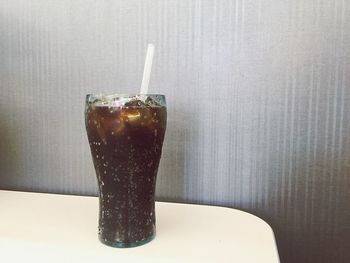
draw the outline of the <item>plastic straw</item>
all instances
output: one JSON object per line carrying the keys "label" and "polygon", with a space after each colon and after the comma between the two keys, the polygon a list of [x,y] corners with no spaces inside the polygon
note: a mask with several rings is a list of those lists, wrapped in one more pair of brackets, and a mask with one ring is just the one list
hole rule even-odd
{"label": "plastic straw", "polygon": [[143,75],[141,87],[140,92],[140,94],[146,94],[148,93],[148,89],[150,78],[154,53],[154,48],[155,48],[153,44],[148,44],[147,53],[145,61]]}

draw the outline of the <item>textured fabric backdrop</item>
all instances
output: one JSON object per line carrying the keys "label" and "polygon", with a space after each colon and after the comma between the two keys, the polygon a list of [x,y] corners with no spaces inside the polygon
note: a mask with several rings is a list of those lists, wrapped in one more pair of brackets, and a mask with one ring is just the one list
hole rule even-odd
{"label": "textured fabric backdrop", "polygon": [[250,0],[212,1],[150,0],[146,1],[96,0],[0,0],[0,188],[35,191],[97,195],[97,186],[85,132],[83,114],[85,93],[134,93],[139,89],[147,42],[156,44],[156,52],[150,88],[153,93],[162,93],[167,96],[168,110],[168,128],[158,177],[157,196],[159,200],[213,204],[234,207],[248,211],[265,219],[274,228],[282,262],[311,263],[350,262],[350,116],[350,3],[345,0]]}

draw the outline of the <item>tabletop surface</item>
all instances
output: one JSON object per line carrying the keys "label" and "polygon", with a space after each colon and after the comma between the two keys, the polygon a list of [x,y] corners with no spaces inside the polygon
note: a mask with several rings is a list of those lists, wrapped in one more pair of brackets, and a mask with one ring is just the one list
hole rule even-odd
{"label": "tabletop surface", "polygon": [[236,209],[210,206],[156,202],[157,235],[155,239],[146,245],[134,248],[113,248],[101,244],[97,238],[98,198],[78,196],[21,192],[0,190],[0,250],[2,259],[8,259],[2,262],[105,262],[109,260],[115,262],[150,262],[154,263],[183,262],[245,262],[273,263],[279,261],[274,235],[269,225],[258,217]]}

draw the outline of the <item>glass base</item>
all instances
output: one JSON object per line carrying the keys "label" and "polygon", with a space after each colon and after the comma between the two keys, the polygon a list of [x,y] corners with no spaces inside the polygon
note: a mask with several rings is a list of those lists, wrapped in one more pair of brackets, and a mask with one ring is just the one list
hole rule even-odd
{"label": "glass base", "polygon": [[145,244],[151,241],[155,238],[155,234],[153,234],[153,235],[145,239],[135,242],[126,243],[122,242],[114,242],[102,239],[103,238],[99,237],[100,242],[108,246],[118,248],[130,248],[140,246]]}

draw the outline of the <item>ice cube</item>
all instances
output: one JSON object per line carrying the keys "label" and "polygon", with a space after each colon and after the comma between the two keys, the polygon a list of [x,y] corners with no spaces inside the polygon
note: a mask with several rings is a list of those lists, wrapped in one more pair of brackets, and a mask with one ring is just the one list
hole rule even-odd
{"label": "ice cube", "polygon": [[130,108],[128,109],[124,109],[121,113],[121,118],[126,122],[132,123],[137,121],[140,120],[141,116],[141,115],[140,111],[134,108]]}
{"label": "ice cube", "polygon": [[127,107],[146,107],[146,104],[142,101],[138,99],[133,99],[128,102],[126,102],[124,106]]}
{"label": "ice cube", "polygon": [[145,104],[148,106],[154,107],[158,107],[162,106],[156,99],[148,96],[145,101]]}
{"label": "ice cube", "polygon": [[107,129],[111,131],[111,135],[116,135],[123,134],[125,131],[125,124],[122,116],[118,117],[120,118],[115,118],[114,120],[110,122],[110,126]]}

